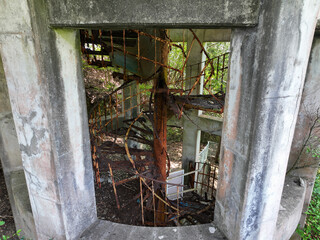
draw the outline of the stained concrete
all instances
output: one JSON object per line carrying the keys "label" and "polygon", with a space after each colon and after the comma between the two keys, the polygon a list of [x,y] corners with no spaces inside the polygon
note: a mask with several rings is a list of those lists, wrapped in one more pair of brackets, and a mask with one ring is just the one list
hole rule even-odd
{"label": "stained concrete", "polygon": [[295,129],[294,139],[293,139],[287,170],[287,174],[291,176],[295,176],[303,178],[306,182],[307,188],[300,222],[300,226],[303,228],[306,218],[306,212],[310,202],[314,183],[319,165],[320,159],[312,156],[312,153],[307,153],[305,148],[320,149],[320,141],[319,143],[320,133],[319,124],[313,130],[309,139],[307,139],[310,133],[311,128],[317,118],[317,115],[320,116],[320,67],[319,69],[320,61],[320,36],[316,34],[313,41],[306,77],[297,123]]}
{"label": "stained concrete", "polygon": [[[127,1],[48,1],[5,0],[0,3],[0,50],[8,83],[11,105],[25,172],[38,239],[76,239],[90,225],[96,221],[93,181],[84,93],[80,64],[78,34],[72,30],[53,30],[49,27],[78,27],[89,26],[100,27],[156,26],[217,27],[257,26],[251,29],[239,29],[234,31],[232,37],[231,73],[226,104],[226,119],[223,129],[222,161],[220,165],[220,176],[215,220],[222,231],[231,239],[268,239],[275,234],[277,217],[284,180],[284,174],[296,119],[310,47],[319,7],[318,1],[262,1],[260,9],[258,0],[213,2],[205,1],[195,4],[191,1],[135,1],[131,3]],[[92,239],[119,237],[131,233],[133,237],[146,236],[135,227],[123,228],[110,222],[97,223],[100,231],[87,232]],[[184,230],[178,229],[175,238],[185,238],[199,236],[212,237],[205,228],[195,226]],[[151,236],[156,230],[149,228],[140,228]],[[154,235],[161,239],[167,235]]]}
{"label": "stained concrete", "polygon": [[8,92],[1,56],[0,57],[0,157],[6,183],[10,203],[14,218],[16,229],[21,229],[21,235],[30,238],[35,238],[36,236],[35,227],[31,208],[25,175],[23,169],[21,155],[12,114],[11,109]]}
{"label": "stained concrete", "polygon": [[52,26],[59,27],[69,26],[67,27],[99,26],[108,25],[108,27],[147,26],[175,27],[190,26],[194,27],[235,26],[251,26],[257,24],[259,5],[259,1],[255,0],[247,0],[239,1],[235,0],[221,1],[214,1],[206,0],[198,1],[196,5],[194,1],[188,0],[148,0],[138,0],[129,2],[124,0],[83,0],[75,2],[69,1],[59,1],[49,0],[50,22]]}
{"label": "stained concrete", "polygon": [[106,221],[99,220],[82,235],[80,239],[93,240],[99,239],[102,240],[125,240],[129,239],[140,240],[174,240],[196,239],[209,240],[221,240],[226,239],[223,235],[217,228],[215,224],[205,224],[193,226],[175,227],[144,227],[127,225]]}
{"label": "stained concrete", "polygon": [[[215,212],[215,221],[229,239],[269,239],[275,232],[277,219],[287,164],[301,97],[316,21],[320,6],[320,1],[310,1],[306,2],[296,1],[265,1],[261,3],[259,22],[257,28],[250,30],[235,30],[232,36],[230,66],[230,81],[228,85],[221,154],[221,161],[219,167],[219,179]],[[295,33],[290,29],[300,29]]]}
{"label": "stained concrete", "polygon": [[[0,34],[0,50],[7,82],[13,116],[19,144],[38,239],[75,239],[92,223],[96,220],[96,209],[87,117],[79,47],[80,43],[78,32],[70,30],[60,30],[54,31],[48,27],[46,1],[1,1],[2,6],[17,10],[1,12],[1,27],[7,24],[6,19],[13,19],[17,22],[10,31],[6,27]],[[20,17],[16,19],[17,11]],[[19,12],[22,5],[24,10]]]}

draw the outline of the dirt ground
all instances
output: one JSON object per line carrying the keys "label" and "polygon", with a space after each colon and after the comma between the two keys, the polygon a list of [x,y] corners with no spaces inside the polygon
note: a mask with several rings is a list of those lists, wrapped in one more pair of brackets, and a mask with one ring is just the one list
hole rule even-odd
{"label": "dirt ground", "polygon": [[7,190],[4,177],[3,171],[0,165],[0,221],[5,221],[5,225],[1,226],[0,227],[0,236],[5,235],[12,236],[15,232],[15,226],[12,212],[10,204]]}
{"label": "dirt ground", "polygon": [[[101,185],[101,188],[95,186],[98,218],[120,223],[135,225],[142,224],[136,212],[140,212],[140,204],[136,200],[129,203],[127,203],[127,199],[132,199],[139,190],[139,183],[137,180],[117,187],[117,192],[119,196],[120,205],[124,207],[118,211],[112,186],[112,185],[108,180],[108,173],[102,171],[101,176],[104,180]],[[0,227],[0,236],[5,234],[10,236],[15,233],[15,226],[10,205],[2,169],[0,169],[0,221],[5,221],[5,225]],[[182,146],[182,142],[173,142],[168,145],[168,153],[170,156],[172,169],[176,169],[181,168]]]}
{"label": "dirt ground", "polygon": [[[137,180],[121,185],[117,187],[117,193],[119,197],[120,205],[122,206],[120,210],[117,209],[114,192],[113,189],[108,172],[102,169],[101,174],[102,181],[100,189],[96,184],[95,189],[98,218],[115,222],[132,225],[141,225],[141,215],[136,213],[140,213],[140,201],[134,198],[139,191],[139,181]],[[2,169],[0,171],[0,221],[6,221],[5,225],[0,227],[0,234],[1,236],[5,234],[10,236],[15,233],[15,227],[11,209],[10,206]],[[171,162],[171,169],[177,169],[181,168],[182,146],[182,142],[171,142],[168,146],[168,152]]]}

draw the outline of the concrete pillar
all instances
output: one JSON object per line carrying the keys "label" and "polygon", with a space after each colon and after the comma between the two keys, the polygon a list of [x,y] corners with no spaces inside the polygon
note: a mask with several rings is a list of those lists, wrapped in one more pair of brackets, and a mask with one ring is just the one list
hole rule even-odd
{"label": "concrete pillar", "polygon": [[[316,123],[315,121],[320,120],[320,65],[320,35],[315,35],[311,51],[302,98],[293,140],[287,170],[287,174],[300,177],[304,179],[306,183],[306,191],[303,210],[300,221],[301,229],[304,226],[306,218],[306,213],[310,202],[317,171],[319,167],[319,157],[313,157],[313,151],[320,148],[320,122]],[[311,152],[307,152],[307,148],[311,148]]]}
{"label": "concrete pillar", "polygon": [[275,231],[287,164],[301,97],[317,16],[320,6],[320,2],[316,0],[306,2],[298,1],[271,0],[261,2],[258,26],[251,29],[238,29],[233,31],[231,43],[232,48],[230,62],[230,77],[227,88],[226,106],[224,119],[218,187],[215,211],[215,221],[219,227],[229,239],[272,239]]}
{"label": "concrete pillar", "polygon": [[[96,221],[96,209],[87,117],[79,47],[80,42],[77,30],[53,30],[49,28],[46,5],[46,1],[5,0],[1,2],[0,11],[0,26],[7,26],[0,29],[0,48],[10,99],[14,121],[16,128],[31,204],[38,239],[76,239],[89,226]],[[3,21],[12,21],[7,28],[8,23]]]}
{"label": "concrete pillar", "polygon": [[5,179],[11,207],[13,214],[16,227],[16,230],[22,229],[21,236],[25,236],[27,238],[36,238],[35,228],[26,181],[22,165],[21,154],[12,115],[7,86],[1,59],[0,56],[0,157]]}
{"label": "concrete pillar", "polygon": [[[189,118],[183,117],[183,138],[182,161],[182,167],[187,173],[189,170],[188,165],[190,161],[195,162],[200,150],[200,146],[201,132],[198,128],[199,127],[192,122],[191,123],[190,118],[198,117],[198,110],[192,110],[187,112]],[[187,53],[191,47],[190,57],[187,62],[186,71],[186,89],[191,89],[191,88],[196,80],[196,76],[200,74],[202,65],[200,64],[203,60],[203,56],[202,49],[196,39],[192,46],[191,45],[193,37],[190,31],[188,31],[187,38]],[[199,31],[199,34],[197,31],[196,33],[200,41],[203,41],[205,31]],[[199,94],[200,89],[198,85],[196,89],[193,91],[192,95]]]}

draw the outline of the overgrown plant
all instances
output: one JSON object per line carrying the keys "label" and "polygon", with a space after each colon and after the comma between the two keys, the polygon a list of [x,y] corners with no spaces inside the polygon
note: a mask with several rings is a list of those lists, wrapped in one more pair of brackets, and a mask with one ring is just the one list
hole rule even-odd
{"label": "overgrown plant", "polygon": [[[297,158],[291,168],[289,169],[288,170],[286,174],[288,174],[292,171],[296,169],[299,169],[309,167],[319,168],[320,150],[320,140],[318,136],[316,136],[316,133],[320,131],[320,108],[318,108],[315,115],[311,118],[312,115],[309,113],[307,113],[308,115],[311,119],[311,125],[307,134],[303,142],[303,144],[301,148]],[[308,156],[312,156],[313,161],[306,163],[302,165],[299,165],[300,160],[305,152]]]}
{"label": "overgrown plant", "polygon": [[[291,168],[287,172],[287,174],[294,170],[298,169],[307,168],[309,167],[318,169],[318,173],[315,181],[314,186],[312,197],[306,213],[307,217],[306,223],[304,229],[301,229],[299,225],[296,231],[303,239],[320,239],[320,175],[320,170],[319,166],[320,154],[320,141],[319,137],[320,125],[320,108],[318,108],[315,114],[311,114],[307,112],[307,116],[309,116],[310,120],[310,127],[306,136],[304,140],[301,148],[297,158]],[[300,160],[303,156],[307,157],[308,161],[302,161],[303,163],[302,165]]]}
{"label": "overgrown plant", "polygon": [[319,168],[318,173],[315,182],[312,197],[310,204],[306,213],[307,214],[307,218],[305,226],[303,230],[299,229],[299,226],[296,231],[300,236],[303,239],[320,239],[320,211],[319,213],[320,207],[320,170]]}
{"label": "overgrown plant", "polygon": [[[17,237],[21,237],[20,236],[21,229],[20,228],[17,232],[10,236],[8,235],[4,235],[0,236],[0,240],[7,240],[12,239],[17,236]],[[0,227],[5,225],[5,222],[4,221],[0,221]]]}

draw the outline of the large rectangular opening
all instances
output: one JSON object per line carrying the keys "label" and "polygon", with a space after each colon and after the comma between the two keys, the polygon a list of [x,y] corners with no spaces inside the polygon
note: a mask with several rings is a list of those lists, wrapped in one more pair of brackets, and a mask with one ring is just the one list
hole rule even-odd
{"label": "large rectangular opening", "polygon": [[[82,29],[80,33],[83,68],[86,91],[93,164],[95,173],[97,209],[99,218],[132,225],[163,226],[188,225],[212,222],[218,176],[219,152],[221,136],[230,44],[225,38],[215,42],[210,30],[168,29]],[[187,151],[192,151],[194,155],[188,157]],[[196,135],[190,134],[194,130]]]}

